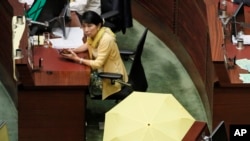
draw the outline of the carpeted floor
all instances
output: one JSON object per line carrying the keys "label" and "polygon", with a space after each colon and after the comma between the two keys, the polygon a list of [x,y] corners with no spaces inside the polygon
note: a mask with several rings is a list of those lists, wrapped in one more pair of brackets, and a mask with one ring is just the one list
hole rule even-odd
{"label": "carpeted floor", "polygon": [[[17,110],[11,98],[8,94],[8,93],[4,87],[1,81],[0,84],[0,124],[3,121],[5,121],[7,125],[9,135],[10,139],[10,141],[18,141],[18,115]],[[1,66],[0,68],[0,73],[1,71]]]}
{"label": "carpeted floor", "polygon": [[[142,60],[146,74],[149,86],[147,91],[157,93],[169,93],[173,94],[176,98],[187,110],[196,120],[203,121],[208,121],[202,104],[198,93],[191,80],[189,76],[182,65],[168,47],[162,43],[159,39],[152,34],[149,28],[149,32],[145,44],[144,50],[142,56]],[[104,121],[104,113],[114,106],[115,106],[115,101],[97,101],[88,99],[87,104],[87,112],[86,116],[87,120],[86,135],[87,141],[102,141],[103,134],[103,130],[99,128],[98,121]],[[9,130],[11,141],[17,141],[17,112],[14,106],[9,97],[6,93],[5,89],[1,85],[0,90],[0,120],[6,120]],[[134,26],[127,30],[126,34],[117,33],[117,41],[119,46],[125,48],[135,49],[138,41],[144,30],[144,28],[141,24],[134,20]],[[131,62],[126,60],[125,64],[128,70],[129,70]]]}

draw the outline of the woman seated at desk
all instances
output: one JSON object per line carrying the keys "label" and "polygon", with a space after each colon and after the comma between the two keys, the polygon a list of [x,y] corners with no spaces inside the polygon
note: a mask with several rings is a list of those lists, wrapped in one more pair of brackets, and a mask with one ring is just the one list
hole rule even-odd
{"label": "woman seated at desk", "polygon": [[[81,16],[82,26],[85,36],[87,36],[87,41],[81,46],[72,50],[68,50],[68,54],[62,54],[64,58],[72,60],[83,65],[87,65],[91,67],[92,71],[118,73],[123,75],[123,81],[128,82],[128,77],[127,72],[120,55],[116,40],[115,34],[108,28],[103,26],[103,19],[96,13],[92,11],[87,11]],[[109,79],[102,79],[102,87],[101,91],[102,99],[105,99],[115,93],[121,90],[121,84],[117,83],[113,84],[112,85]],[[90,59],[81,58],[76,54],[88,50],[89,52]]]}

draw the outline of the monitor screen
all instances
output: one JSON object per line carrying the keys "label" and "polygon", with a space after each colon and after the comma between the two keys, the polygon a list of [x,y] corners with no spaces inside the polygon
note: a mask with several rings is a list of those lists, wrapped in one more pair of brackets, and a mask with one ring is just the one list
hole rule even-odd
{"label": "monitor screen", "polygon": [[209,141],[228,141],[227,133],[224,121],[221,121],[213,131],[210,136],[209,139]]}
{"label": "monitor screen", "polygon": [[236,38],[238,34],[240,31],[243,31],[243,26],[245,22],[244,15],[244,3],[242,3],[244,2],[240,3],[238,7],[232,16],[232,36],[233,34]]}

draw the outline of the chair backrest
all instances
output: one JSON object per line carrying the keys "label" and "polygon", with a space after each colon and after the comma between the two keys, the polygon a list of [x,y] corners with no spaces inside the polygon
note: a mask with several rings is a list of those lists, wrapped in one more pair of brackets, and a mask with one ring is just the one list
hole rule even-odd
{"label": "chair backrest", "polygon": [[148,85],[145,73],[144,68],[141,61],[141,57],[143,50],[147,34],[148,30],[148,28],[147,27],[144,31],[144,32],[138,43],[136,51],[132,65],[130,70],[129,77],[129,83],[131,83],[134,91],[140,91],[145,92],[147,90],[148,86]]}
{"label": "chair backrest", "polygon": [[[110,27],[113,32],[116,32],[121,30],[122,28],[122,15],[121,17],[122,11],[122,0],[101,0],[101,15],[105,20],[104,26]],[[107,17],[103,15],[106,15],[108,13],[112,13],[110,12],[114,12],[118,13],[114,15],[112,14],[109,16]]]}
{"label": "chair backrest", "polygon": [[2,123],[0,120],[0,141],[9,141],[9,138],[8,131],[6,123],[2,121]]}
{"label": "chair backrest", "polygon": [[108,13],[111,15],[112,12],[118,12],[118,14],[114,16],[107,16],[109,17],[105,18],[105,22],[104,26],[110,27],[113,32],[116,32],[121,31],[124,33],[126,32],[126,28],[131,27],[132,27],[132,19],[131,8],[131,4],[130,0],[101,0],[101,15],[104,15]]}
{"label": "chair backrest", "polygon": [[123,0],[101,0],[101,13],[105,13],[116,10],[119,11],[120,11],[121,7],[121,1]]}

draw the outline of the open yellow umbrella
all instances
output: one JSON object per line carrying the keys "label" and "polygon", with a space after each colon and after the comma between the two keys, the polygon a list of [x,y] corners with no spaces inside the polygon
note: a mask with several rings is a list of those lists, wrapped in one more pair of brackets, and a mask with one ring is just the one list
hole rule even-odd
{"label": "open yellow umbrella", "polygon": [[104,134],[103,141],[181,141],[182,139],[195,121],[195,120],[175,98],[172,94],[149,93],[141,92],[134,92],[106,113],[105,117]]}
{"label": "open yellow umbrella", "polygon": [[2,121],[0,121],[0,141],[9,141],[8,131],[6,123]]}

